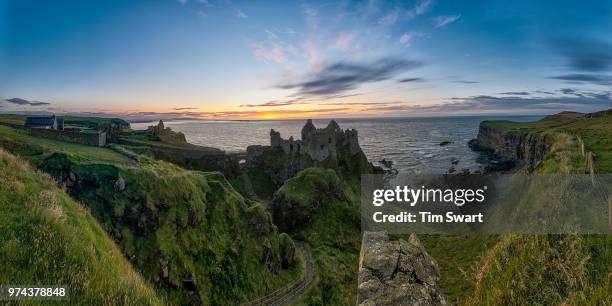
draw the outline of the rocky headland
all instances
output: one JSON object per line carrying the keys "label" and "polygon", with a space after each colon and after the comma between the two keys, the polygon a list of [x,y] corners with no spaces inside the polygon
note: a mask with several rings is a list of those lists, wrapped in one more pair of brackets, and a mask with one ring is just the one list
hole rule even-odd
{"label": "rocky headland", "polygon": [[508,171],[520,165],[527,165],[528,171],[532,171],[542,161],[550,149],[552,141],[546,135],[524,132],[511,132],[503,129],[499,122],[491,121],[484,121],[480,123],[477,138],[471,140],[467,143],[471,149],[482,153],[481,158],[485,160],[486,165],[485,172],[491,172]]}

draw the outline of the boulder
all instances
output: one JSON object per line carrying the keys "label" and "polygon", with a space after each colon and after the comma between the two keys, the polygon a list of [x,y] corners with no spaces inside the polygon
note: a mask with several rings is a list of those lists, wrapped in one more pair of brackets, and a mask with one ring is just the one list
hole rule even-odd
{"label": "boulder", "polygon": [[120,192],[124,190],[125,188],[125,180],[121,177],[120,177],[115,181],[114,186],[114,190],[118,192]]}
{"label": "boulder", "polygon": [[285,233],[281,233],[279,237],[279,244],[281,256],[281,263],[284,270],[294,265],[295,250],[296,250],[295,244],[291,237]]}
{"label": "boulder", "polygon": [[362,306],[369,305],[448,305],[446,298],[440,291],[438,285],[440,274],[436,261],[429,255],[413,233],[408,240],[389,241],[388,232],[364,232],[359,269],[358,288],[359,292],[357,304]]}

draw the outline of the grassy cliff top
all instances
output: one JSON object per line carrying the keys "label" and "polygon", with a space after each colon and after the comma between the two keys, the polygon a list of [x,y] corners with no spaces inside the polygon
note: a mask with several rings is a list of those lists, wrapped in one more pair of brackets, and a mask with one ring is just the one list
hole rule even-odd
{"label": "grassy cliff top", "polygon": [[[472,282],[472,296],[460,302],[468,304],[494,304],[501,300],[511,304],[522,304],[607,305],[611,303],[612,275],[610,264],[612,257],[612,235],[500,235],[495,237],[496,243],[481,254],[477,264],[473,265],[467,274]],[[593,153],[595,173],[612,173],[612,110],[599,112],[588,114],[565,112],[546,117],[538,121],[521,123],[506,121],[484,121],[481,126],[492,128],[503,132],[536,136],[546,135],[551,142],[550,150],[534,172],[540,174],[573,173],[585,173],[586,154],[582,154],[581,140],[584,144],[584,150]],[[536,185],[528,185],[530,197],[521,198],[516,207],[527,209],[541,209],[540,205],[549,205],[543,197],[556,192],[552,187],[546,188]],[[508,214],[504,214],[505,222],[517,222]]]}
{"label": "grassy cliff top", "polygon": [[580,137],[585,144],[585,150],[593,152],[597,171],[601,173],[612,173],[612,109],[588,114],[572,112],[564,112],[554,115],[548,116],[540,120],[532,122],[490,121],[483,121],[480,126],[489,127],[504,132],[518,134],[541,134],[558,135],[563,134]]}
{"label": "grassy cliff top", "polygon": [[75,202],[66,194],[55,186],[55,182],[49,177],[35,171],[24,161],[0,149],[0,200],[0,262],[0,284],[23,284],[68,285],[70,289],[70,304],[109,305],[113,304],[136,305],[158,305],[162,304],[155,292],[133,269],[121,252],[102,229],[86,208]]}
{"label": "grassy cliff top", "polygon": [[515,122],[506,120],[484,121],[480,125],[508,132],[540,132],[550,130],[568,131],[569,132],[573,131],[578,132],[585,129],[608,127],[612,126],[612,109],[588,114],[573,112],[562,112],[558,114],[547,116],[537,121],[529,122]]}
{"label": "grassy cliff top", "polygon": [[[87,117],[75,116],[67,116],[57,115],[60,117],[64,118],[65,125],[78,126],[82,126],[100,130],[103,126],[112,124],[124,128],[129,128],[130,124],[126,121],[122,119],[118,118]],[[5,123],[19,125],[23,125],[25,122],[27,115],[9,114],[0,114],[0,123]]]}
{"label": "grassy cliff top", "polygon": [[0,145],[12,151],[19,151],[19,155],[28,156],[31,162],[39,157],[44,157],[46,154],[59,152],[64,153],[75,160],[83,162],[90,162],[114,164],[128,164],[129,158],[110,149],[84,145],[39,137],[30,136],[25,130],[18,130],[8,127],[0,125]]}

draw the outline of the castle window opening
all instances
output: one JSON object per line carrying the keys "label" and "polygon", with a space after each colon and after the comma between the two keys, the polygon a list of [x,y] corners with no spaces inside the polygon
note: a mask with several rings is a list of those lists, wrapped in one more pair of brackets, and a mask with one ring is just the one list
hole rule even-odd
{"label": "castle window opening", "polygon": [[321,151],[322,150],[324,149],[324,145],[322,143],[320,146]]}

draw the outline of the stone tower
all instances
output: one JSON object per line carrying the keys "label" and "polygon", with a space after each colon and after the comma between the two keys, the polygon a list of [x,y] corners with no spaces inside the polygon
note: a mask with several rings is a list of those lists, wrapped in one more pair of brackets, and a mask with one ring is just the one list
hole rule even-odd
{"label": "stone tower", "polygon": [[308,119],[307,122],[302,129],[301,133],[301,137],[302,141],[306,141],[312,138],[312,136],[317,130],[312,121],[312,119]]}

